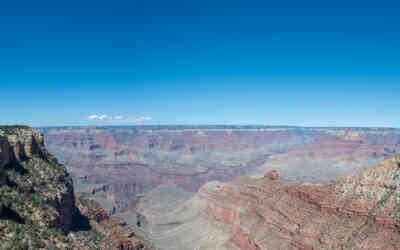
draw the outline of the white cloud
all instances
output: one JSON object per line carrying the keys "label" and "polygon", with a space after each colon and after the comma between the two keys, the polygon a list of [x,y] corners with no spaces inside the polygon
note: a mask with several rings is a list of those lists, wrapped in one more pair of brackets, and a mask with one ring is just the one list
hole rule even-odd
{"label": "white cloud", "polygon": [[88,116],[88,120],[93,121],[113,122],[138,122],[136,123],[150,121],[152,120],[152,117],[127,117],[119,115],[115,116],[110,116],[102,114],[96,114]]}
{"label": "white cloud", "polygon": [[136,118],[135,121],[137,122],[141,122],[153,120],[152,119],[151,117],[138,117],[140,118]]}
{"label": "white cloud", "polygon": [[113,118],[114,117],[109,117],[106,115],[91,115],[87,118],[90,120],[99,120],[97,121],[112,120]]}

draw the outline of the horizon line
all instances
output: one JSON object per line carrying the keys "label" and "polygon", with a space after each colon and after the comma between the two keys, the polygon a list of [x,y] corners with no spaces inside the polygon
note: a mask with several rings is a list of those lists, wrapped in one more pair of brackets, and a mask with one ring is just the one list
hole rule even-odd
{"label": "horizon line", "polygon": [[[141,125],[135,124],[130,125],[63,125],[41,126],[30,126],[30,127],[39,129],[54,128],[96,128],[119,127],[171,127],[181,127],[185,128],[196,127],[202,128],[200,127],[227,127],[233,129],[238,129],[248,127],[254,127],[254,129],[261,128],[299,128],[322,129],[332,128],[339,129],[400,129],[400,127],[371,126],[317,126],[295,125],[277,125],[255,124],[145,124]],[[17,126],[15,125],[8,125],[11,126]]]}

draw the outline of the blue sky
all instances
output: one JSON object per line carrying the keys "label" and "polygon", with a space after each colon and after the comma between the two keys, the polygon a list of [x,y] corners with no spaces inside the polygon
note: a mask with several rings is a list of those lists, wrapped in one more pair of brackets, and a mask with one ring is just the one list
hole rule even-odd
{"label": "blue sky", "polygon": [[400,127],[400,19],[398,6],[375,6],[336,2],[336,6],[329,6],[320,2],[289,2],[272,4],[267,1],[198,1],[171,0],[167,1],[87,1],[80,2],[34,1],[2,4],[0,13],[0,124],[26,124],[34,126],[114,124],[236,124],[297,125],[312,126],[365,126]]}

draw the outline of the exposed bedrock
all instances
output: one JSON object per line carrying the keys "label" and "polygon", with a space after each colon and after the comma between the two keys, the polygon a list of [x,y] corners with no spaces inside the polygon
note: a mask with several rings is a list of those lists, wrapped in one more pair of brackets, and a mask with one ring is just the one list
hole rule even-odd
{"label": "exposed bedrock", "polygon": [[44,147],[44,137],[39,131],[25,126],[0,126],[0,232],[1,240],[0,249],[40,249],[48,248],[67,249],[120,249],[133,250],[145,248],[143,241],[137,239],[131,228],[127,227],[125,222],[119,219],[110,218],[101,206],[93,201],[75,199],[74,190],[72,179],[65,167],[58,162]]}
{"label": "exposed bedrock", "polygon": [[49,154],[44,147],[44,142],[43,135],[39,131],[27,128],[23,129],[13,129],[9,128],[7,129],[0,129],[0,170],[11,161],[16,162],[20,162],[24,160],[28,159],[35,155],[39,156],[41,155],[45,156]]}
{"label": "exposed bedrock", "polygon": [[135,232],[123,220],[114,217],[110,217],[108,213],[96,202],[88,200],[79,199],[77,204],[79,208],[83,215],[89,218],[93,223],[97,230],[104,234],[112,240],[110,244],[111,249],[134,250],[145,249],[144,241],[138,240],[135,236]]}
{"label": "exposed bedrock", "polygon": [[275,172],[268,173],[264,178],[254,179],[246,177],[238,179],[231,184],[216,183],[205,185],[199,193],[207,200],[206,212],[210,218],[224,223],[233,228],[232,241],[242,249],[356,249],[397,249],[400,243],[400,157],[395,157],[386,161],[380,166],[364,171],[359,174],[343,177],[336,184],[325,186],[306,186],[286,183],[279,178]]}
{"label": "exposed bedrock", "polygon": [[[49,215],[47,219],[41,218],[35,218],[39,220],[43,219],[43,223],[51,227],[57,227],[63,229],[63,231],[68,232],[72,225],[72,218],[77,211],[75,203],[72,181],[65,168],[56,161],[48,152],[44,146],[44,137],[39,131],[26,127],[6,127],[0,130],[0,167],[4,169],[7,164],[11,170],[15,169],[23,174],[31,174],[33,178],[29,179],[30,187],[26,187],[31,194],[36,191],[38,196],[46,203],[53,207],[56,212],[56,216],[52,217]],[[14,180],[8,180],[11,184],[19,186],[26,185],[26,183],[18,183],[19,179]],[[36,217],[41,216],[39,213],[30,216]],[[44,188],[35,187],[40,184]]]}
{"label": "exposed bedrock", "polygon": [[0,185],[5,182],[4,168],[9,162],[10,158],[10,154],[9,150],[10,150],[8,141],[6,137],[2,136],[0,136]]}
{"label": "exposed bedrock", "polygon": [[3,136],[0,136],[0,172],[2,168],[3,169],[4,166],[8,164],[10,158],[9,145],[7,138]]}
{"label": "exposed bedrock", "polygon": [[32,157],[33,156],[39,156],[44,157],[49,155],[47,151],[44,146],[44,137],[42,133],[36,130],[32,129],[15,129],[9,133],[5,131],[1,132],[7,137],[7,140],[10,146],[10,154],[11,152],[10,158],[18,162]]}

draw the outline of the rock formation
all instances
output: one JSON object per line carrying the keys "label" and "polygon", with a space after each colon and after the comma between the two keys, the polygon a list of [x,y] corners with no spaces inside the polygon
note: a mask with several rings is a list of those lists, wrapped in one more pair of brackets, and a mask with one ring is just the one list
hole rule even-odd
{"label": "rock formation", "polygon": [[378,167],[369,169],[358,174],[343,177],[336,184],[324,186],[309,186],[286,183],[280,179],[276,172],[268,172],[264,178],[256,179],[247,177],[239,178],[231,184],[216,183],[206,185],[200,190],[200,195],[207,203],[206,212],[211,219],[222,222],[232,229],[231,241],[239,248],[255,250],[264,249],[397,249],[400,244],[400,157],[395,157],[386,161]]}
{"label": "rock formation", "polygon": [[[72,180],[65,167],[58,162],[44,147],[43,135],[36,130],[22,126],[0,127],[0,236],[0,249],[66,249],[72,247],[76,249],[140,249],[144,248],[143,244],[135,238],[133,232],[128,230],[128,235],[123,234],[126,230],[122,222],[115,223],[110,217],[103,221],[98,221],[94,218],[87,216],[92,214],[92,206],[84,207],[89,202],[79,202],[79,209],[75,198]],[[102,225],[103,222],[115,229],[113,234],[97,229],[95,225]],[[114,242],[119,242],[117,247]]]}
{"label": "rock formation", "polygon": [[8,164],[10,159],[10,155],[9,150],[10,150],[8,141],[6,137],[2,136],[0,136],[0,185],[5,182],[4,167]]}
{"label": "rock formation", "polygon": [[8,164],[9,160],[9,144],[7,138],[3,136],[0,136],[0,169],[1,171],[4,167],[4,166]]}
{"label": "rock formation", "polygon": [[[9,128],[0,130],[0,136],[3,136],[4,153],[2,159],[8,164],[4,167],[3,174],[7,174],[7,178],[2,189],[2,205],[16,212],[21,215],[25,215],[25,219],[35,220],[41,218],[43,224],[49,227],[61,228],[64,232],[68,232],[72,225],[72,218],[77,211],[74,205],[75,200],[72,185],[72,181],[65,168],[58,163],[55,158],[51,157],[44,147],[43,136],[37,131],[32,129],[21,127],[7,127]],[[44,211],[37,211],[32,208],[37,204],[41,202],[48,204],[51,212],[43,220]],[[25,194],[31,196],[32,200],[25,200],[22,198],[29,198],[22,195]]]}
{"label": "rock formation", "polygon": [[[135,238],[135,234],[129,226],[123,220],[114,217],[110,217],[106,211],[95,201],[91,200],[80,199],[78,203],[80,210],[84,216],[88,217],[96,229],[98,231],[105,235],[109,240],[108,244],[110,249],[134,250],[145,249],[144,242]],[[149,242],[147,245],[151,245]]]}

